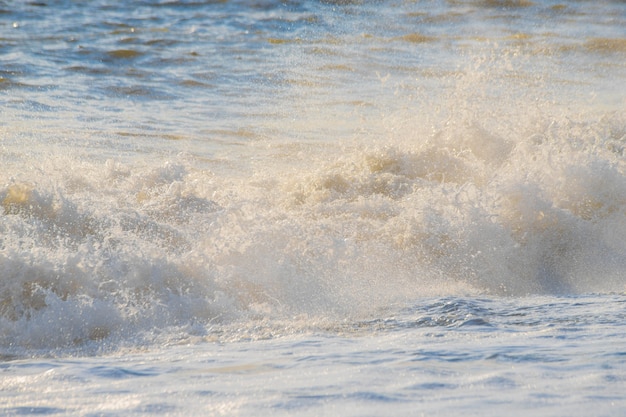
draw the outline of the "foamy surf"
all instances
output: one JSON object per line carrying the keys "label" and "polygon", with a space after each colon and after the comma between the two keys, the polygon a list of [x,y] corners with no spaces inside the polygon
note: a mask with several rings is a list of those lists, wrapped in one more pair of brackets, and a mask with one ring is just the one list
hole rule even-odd
{"label": "foamy surf", "polygon": [[0,311],[3,347],[43,349],[77,346],[103,340],[121,341],[174,330],[206,335],[223,325],[243,320],[279,320],[299,316],[321,321],[366,318],[372,311],[420,297],[463,295],[564,295],[624,291],[626,200],[623,153],[624,121],[620,114],[607,114],[597,119],[549,119],[526,128],[513,137],[504,137],[475,123],[445,127],[416,143],[405,138],[382,146],[338,146],[336,155],[308,153],[310,169],[279,173],[267,165],[257,166],[252,177],[222,177],[204,168],[206,163],[184,153],[162,164],[80,161],[71,156],[40,162],[37,170],[15,176],[0,189],[2,242]]}

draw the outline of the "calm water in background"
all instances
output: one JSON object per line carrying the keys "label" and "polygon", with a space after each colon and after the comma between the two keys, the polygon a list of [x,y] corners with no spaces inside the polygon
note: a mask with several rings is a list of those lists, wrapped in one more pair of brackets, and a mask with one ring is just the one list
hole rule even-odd
{"label": "calm water in background", "polygon": [[529,415],[622,415],[626,410],[626,344],[624,328],[626,309],[626,6],[623,2],[429,1],[341,1],[95,2],[0,2],[0,407],[6,415]]}

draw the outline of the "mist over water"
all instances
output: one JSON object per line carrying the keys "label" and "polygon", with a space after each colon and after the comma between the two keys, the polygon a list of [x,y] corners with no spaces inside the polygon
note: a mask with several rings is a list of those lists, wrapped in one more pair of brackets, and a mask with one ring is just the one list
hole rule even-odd
{"label": "mist over water", "polygon": [[[106,344],[149,345],[155,341],[236,340],[336,328],[423,297],[563,295],[623,293],[626,262],[625,94],[624,5],[616,3],[441,2],[390,2],[386,5],[345,2],[168,3],[146,2],[133,9],[104,1],[67,7],[22,5],[2,13],[2,100],[0,186],[0,347],[7,352],[81,348],[97,350]],[[54,19],[46,10],[62,11]]]}

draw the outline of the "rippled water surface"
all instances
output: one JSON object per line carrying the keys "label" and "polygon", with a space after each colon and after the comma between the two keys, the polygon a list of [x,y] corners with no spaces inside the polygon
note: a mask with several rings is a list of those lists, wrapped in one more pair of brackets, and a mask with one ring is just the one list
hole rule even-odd
{"label": "rippled water surface", "polygon": [[385,415],[391,412],[397,415],[539,415],[620,415],[626,406],[623,391],[626,374],[624,364],[624,296],[594,296],[590,297],[538,297],[512,300],[452,298],[428,299],[408,308],[389,311],[376,319],[330,326],[324,329],[281,337],[277,325],[267,339],[232,343],[207,343],[151,348],[147,351],[126,351],[98,357],[10,360],[1,365],[2,387],[9,404],[4,410],[8,415],[181,415],[186,413],[209,415]]}
{"label": "rippled water surface", "polygon": [[623,415],[625,374],[623,328],[626,255],[626,4],[618,1],[195,1],[79,2],[74,1],[0,2],[0,408],[7,415],[499,415]]}

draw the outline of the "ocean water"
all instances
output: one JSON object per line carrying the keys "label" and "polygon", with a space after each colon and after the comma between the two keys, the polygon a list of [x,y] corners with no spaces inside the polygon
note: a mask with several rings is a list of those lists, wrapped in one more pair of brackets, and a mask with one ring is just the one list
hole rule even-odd
{"label": "ocean water", "polygon": [[626,4],[622,1],[429,0],[330,1],[144,0],[135,2],[47,0],[26,2],[0,1],[0,415],[126,416],[130,415],[475,416],[623,416],[626,411]]}

